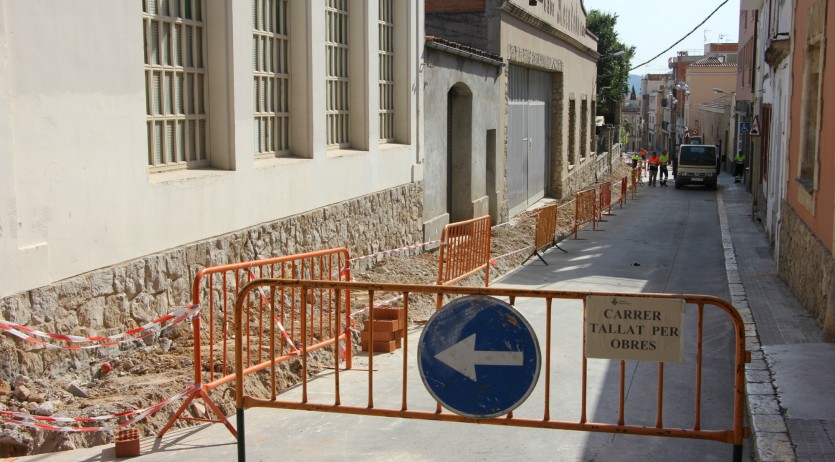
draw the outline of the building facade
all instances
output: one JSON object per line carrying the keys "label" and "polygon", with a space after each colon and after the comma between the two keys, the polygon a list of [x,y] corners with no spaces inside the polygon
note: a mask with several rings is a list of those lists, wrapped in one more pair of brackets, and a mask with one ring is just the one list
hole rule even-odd
{"label": "building facade", "polygon": [[428,36],[426,40],[425,61],[423,75],[424,83],[424,113],[433,115],[425,119],[424,126],[427,135],[424,139],[423,150],[427,153],[424,159],[424,227],[426,240],[438,240],[446,224],[488,215],[496,218],[499,208],[497,193],[498,163],[498,130],[501,120],[498,103],[504,65],[499,56],[437,37]]}
{"label": "building facade", "polygon": [[190,282],[201,267],[343,246],[360,255],[422,240],[422,171],[419,76],[423,50],[423,1],[259,0],[228,2],[205,0],[146,0],[108,4],[107,21],[89,13],[97,5],[90,2],[3,2],[0,29],[0,199],[0,256],[9,270],[0,283],[0,301],[10,322],[39,323],[44,331],[75,332],[80,326],[95,332],[145,322],[190,299]]}
{"label": "building facade", "polygon": [[660,138],[663,115],[660,110],[662,102],[662,91],[664,83],[667,74],[647,74],[642,76],[641,85],[641,117],[644,122],[643,125],[641,147],[650,150],[658,150],[661,145]]}
{"label": "building facade", "polygon": [[687,101],[684,106],[683,119],[685,124],[683,132],[692,136],[702,134],[705,129],[704,123],[700,118],[699,106],[708,101],[716,99],[717,95],[716,89],[727,91],[731,88],[735,80],[737,66],[735,62],[719,58],[715,56],[709,56],[694,63],[687,67],[686,81],[688,90]]}
{"label": "building facade", "polygon": [[730,141],[730,136],[732,96],[729,94],[724,94],[716,98],[705,102],[699,105],[700,134],[702,137],[703,144],[715,145],[724,159]]}
{"label": "building facade", "polygon": [[835,36],[835,2],[822,0],[798,0],[795,4],[793,23],[793,44],[791,54],[792,77],[791,86],[791,115],[786,174],[786,202],[782,209],[780,232],[779,273],[815,319],[822,323],[827,340],[835,342],[835,181],[835,159],[832,148],[835,144],[835,131],[831,130],[835,123],[835,107],[823,103],[835,99],[835,68],[826,64],[835,62],[835,47],[830,43]]}
{"label": "building facade", "polygon": [[597,40],[586,28],[586,12],[581,0],[536,2],[492,0],[457,2],[430,0],[426,2],[426,31],[428,35],[436,36],[500,56],[507,65],[504,69],[498,102],[500,114],[505,115],[498,129],[498,171],[495,195],[500,206],[493,220],[502,221],[521,212],[546,195],[561,198],[571,194],[594,177],[595,143],[594,129]]}
{"label": "building facade", "polygon": [[762,159],[759,180],[756,210],[761,216],[771,244],[778,254],[780,250],[779,225],[785,197],[789,131],[791,118],[790,106],[792,74],[791,60],[791,33],[794,10],[792,2],[779,2],[775,0],[770,0],[763,3],[762,18],[758,35],[763,58],[758,80],[763,91],[760,126],[762,131],[759,153]]}
{"label": "building facade", "polygon": [[[636,99],[626,99],[621,104],[621,111],[622,131],[625,135],[625,141],[624,150],[630,152],[634,152],[639,150],[641,145],[641,107],[640,100]],[[622,137],[621,142],[624,142],[624,137]]]}

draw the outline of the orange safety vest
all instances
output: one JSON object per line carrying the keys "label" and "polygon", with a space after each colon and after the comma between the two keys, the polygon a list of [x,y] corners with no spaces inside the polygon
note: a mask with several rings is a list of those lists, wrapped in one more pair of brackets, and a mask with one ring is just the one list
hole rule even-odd
{"label": "orange safety vest", "polygon": [[661,164],[660,158],[656,156],[653,156],[649,158],[648,161],[649,164],[657,166]]}

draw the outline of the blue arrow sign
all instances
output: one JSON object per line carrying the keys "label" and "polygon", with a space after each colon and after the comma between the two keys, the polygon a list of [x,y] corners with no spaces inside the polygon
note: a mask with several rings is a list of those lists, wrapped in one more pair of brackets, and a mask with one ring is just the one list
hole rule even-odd
{"label": "blue arrow sign", "polygon": [[541,360],[539,344],[533,330],[525,318],[512,306],[498,299],[485,296],[466,296],[453,301],[434,313],[425,326],[418,345],[418,365],[424,384],[431,395],[446,408],[460,415],[473,418],[491,418],[506,414],[516,408],[530,395],[538,379]]}

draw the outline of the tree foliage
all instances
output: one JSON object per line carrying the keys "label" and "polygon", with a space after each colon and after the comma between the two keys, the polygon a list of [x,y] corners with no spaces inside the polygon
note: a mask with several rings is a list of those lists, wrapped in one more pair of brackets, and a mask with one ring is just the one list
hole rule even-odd
{"label": "tree foliage", "polygon": [[[632,59],[635,52],[635,47],[626,45],[621,42],[615,29],[618,16],[614,13],[605,13],[598,10],[591,10],[587,17],[587,29],[598,37],[598,52],[601,56],[597,63],[596,97],[597,105],[597,114],[605,116],[607,123],[614,123],[615,106],[621,102],[628,94],[628,77]],[[622,52],[618,57],[611,55]]]}

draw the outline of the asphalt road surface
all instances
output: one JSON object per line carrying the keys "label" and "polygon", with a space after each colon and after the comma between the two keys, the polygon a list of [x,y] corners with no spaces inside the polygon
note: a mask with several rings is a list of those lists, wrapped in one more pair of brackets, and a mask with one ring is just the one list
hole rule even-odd
{"label": "asphalt road surface", "polygon": [[[245,412],[246,457],[251,461],[333,461],[498,461],[543,460],[566,461],[731,461],[733,445],[690,439],[503,426],[272,409],[250,409]],[[578,239],[568,238],[544,254],[547,265],[535,258],[492,285],[498,287],[639,293],[703,294],[729,299],[717,206],[717,192],[694,188],[677,189],[641,186],[636,200],[628,200],[625,209],[615,208],[595,232],[590,225],[581,230]],[[566,300],[554,302],[552,319],[550,419],[579,422],[581,408],[582,306],[579,301]],[[704,429],[724,429],[732,427],[733,330],[726,314],[709,308],[705,309],[702,423]],[[238,445],[222,425],[214,424],[186,430],[172,430],[162,439],[143,439],[140,461],[236,460]],[[692,428],[694,416],[696,306],[688,305],[685,311],[684,362],[664,364],[663,422],[666,427]],[[625,423],[650,426],[656,425],[658,367],[656,361],[626,361]],[[620,360],[592,359],[588,360],[587,419],[592,422],[617,423]],[[398,409],[402,391],[403,350],[374,356],[374,406]],[[435,401],[425,388],[417,367],[420,328],[409,331],[407,386],[410,409],[435,410]],[[340,375],[343,404],[362,406],[367,402],[367,357],[355,357],[355,369]],[[543,356],[545,352],[546,309],[542,301],[521,298],[514,305],[535,331]],[[542,418],[544,410],[544,363],[533,391],[513,413],[515,417]],[[113,460],[113,445],[20,460]],[[333,402],[333,372],[328,372],[309,383],[309,401]],[[302,391],[296,386],[280,398],[298,399]]]}

